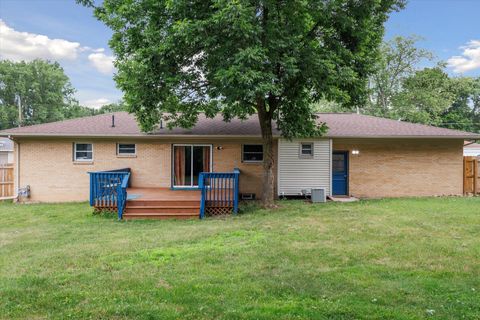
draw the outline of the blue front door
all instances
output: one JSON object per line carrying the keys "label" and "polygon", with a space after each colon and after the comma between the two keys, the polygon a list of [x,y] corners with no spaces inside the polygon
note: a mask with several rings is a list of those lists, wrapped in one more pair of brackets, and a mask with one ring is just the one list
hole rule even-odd
{"label": "blue front door", "polygon": [[332,163],[332,191],[333,195],[348,195],[348,152],[342,152],[333,152]]}

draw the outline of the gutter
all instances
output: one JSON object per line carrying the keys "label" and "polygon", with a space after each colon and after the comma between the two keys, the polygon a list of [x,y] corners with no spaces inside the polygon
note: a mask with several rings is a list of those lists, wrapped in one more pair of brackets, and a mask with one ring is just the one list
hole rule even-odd
{"label": "gutter", "polygon": [[[10,137],[14,136],[19,138],[24,137],[54,138],[117,138],[130,138],[153,139],[159,139],[166,138],[164,139],[175,138],[262,138],[261,135],[209,135],[187,134],[180,134],[158,135],[144,135],[134,134],[130,135],[108,134],[97,135],[83,134],[34,134],[36,133],[27,134],[1,133],[0,132],[0,137]],[[273,135],[274,138],[279,138],[281,135]]]}
{"label": "gutter", "polygon": [[[262,139],[261,135],[210,135],[188,134],[149,135],[131,134],[133,135],[104,134],[100,135],[82,134],[40,134],[36,133],[18,134],[10,133],[0,133],[0,137],[7,137],[14,141],[13,137],[20,138],[24,137],[41,138],[105,138],[154,139],[163,139],[180,138],[184,139],[193,138],[198,139],[233,138],[237,139],[246,138],[251,138]],[[317,137],[312,137],[309,139],[453,139],[476,140],[480,140],[480,134],[473,134],[469,135],[388,135],[366,136],[359,135],[355,136],[332,136],[328,135]],[[281,138],[281,135],[273,135],[273,138]]]}
{"label": "gutter", "polygon": [[410,135],[404,136],[406,135],[390,136],[334,136],[326,137],[333,139],[461,139],[465,140],[480,139],[480,135],[471,134],[473,135],[466,136],[458,135],[459,136],[452,135],[448,136],[448,135],[435,136],[427,135]]}

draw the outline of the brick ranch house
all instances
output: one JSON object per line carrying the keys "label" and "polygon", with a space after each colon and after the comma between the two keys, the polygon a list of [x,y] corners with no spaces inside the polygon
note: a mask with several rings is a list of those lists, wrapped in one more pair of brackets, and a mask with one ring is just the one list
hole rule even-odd
{"label": "brick ranch house", "polygon": [[[114,113],[0,131],[0,136],[9,137],[15,142],[16,187],[30,187],[30,201],[47,202],[86,201],[89,197],[89,181],[88,172],[130,168],[131,172],[129,183],[131,188],[167,188],[171,190],[197,189],[201,172],[231,172],[235,167],[240,170],[239,193],[253,195],[258,199],[261,195],[263,155],[258,120],[255,115],[244,121],[236,119],[226,124],[219,115],[211,120],[202,116],[191,130],[179,128],[170,130],[162,126],[150,133],[141,132],[133,115],[123,112]],[[329,126],[328,134],[320,138],[308,138],[289,141],[281,138],[279,132],[275,130],[276,178],[276,196],[300,195],[304,189],[323,187],[328,195],[349,195],[362,198],[446,195],[461,195],[463,186],[463,141],[480,139],[480,135],[464,132],[362,115],[346,114],[319,114],[319,120]]]}

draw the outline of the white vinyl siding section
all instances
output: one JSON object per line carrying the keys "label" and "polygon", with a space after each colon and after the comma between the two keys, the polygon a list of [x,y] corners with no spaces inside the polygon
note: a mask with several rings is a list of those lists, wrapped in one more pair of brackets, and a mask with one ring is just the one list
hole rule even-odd
{"label": "white vinyl siding section", "polygon": [[463,156],[473,156],[475,157],[480,156],[480,148],[464,148]]}
{"label": "white vinyl siding section", "polygon": [[[14,162],[14,152],[12,151],[0,151],[0,165],[13,164]],[[1,189],[1,184],[0,187]]]}
{"label": "white vinyl siding section", "polygon": [[9,156],[7,152],[0,152],[0,167],[1,165],[5,165],[7,164],[9,160]]}
{"label": "white vinyl siding section", "polygon": [[[328,139],[301,139],[289,141],[284,139],[279,139],[278,146],[278,196],[301,195],[303,189],[309,189],[317,187],[325,188],[327,195],[330,195],[331,185],[331,141]],[[299,157],[299,150],[302,142],[306,143],[313,142],[313,157],[309,157],[305,158]]]}

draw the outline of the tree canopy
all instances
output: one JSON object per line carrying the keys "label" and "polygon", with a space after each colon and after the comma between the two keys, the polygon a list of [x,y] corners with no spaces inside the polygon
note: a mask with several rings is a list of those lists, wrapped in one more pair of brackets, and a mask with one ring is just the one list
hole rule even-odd
{"label": "tree canopy", "polygon": [[454,83],[444,71],[438,67],[433,68],[425,68],[416,72],[411,76],[404,79],[402,86],[402,90],[392,98],[393,114],[400,119],[412,122],[421,123],[432,125],[439,125],[442,121],[442,116],[451,105],[455,98],[455,92]]}
{"label": "tree canopy", "polygon": [[392,98],[402,90],[403,83],[406,78],[414,75],[418,64],[426,60],[432,60],[433,56],[431,52],[416,47],[416,43],[422,38],[415,36],[408,37],[396,37],[389,41],[382,43],[379,56],[375,64],[375,72],[370,76],[369,83],[369,99],[363,109],[370,114],[385,117],[389,117],[392,110]]}
{"label": "tree canopy", "polygon": [[[480,132],[480,78],[462,77],[452,77],[445,70],[445,64],[439,61],[432,67],[420,67],[426,61],[434,62],[433,54],[416,46],[421,37],[411,36],[406,38],[397,37],[382,44],[379,57],[376,63],[374,71],[369,80],[369,98],[365,104],[357,107],[357,111],[367,114],[401,120],[475,132]],[[323,101],[316,104],[315,108],[320,111],[337,112],[353,111],[351,107],[343,106],[331,101]]]}
{"label": "tree canopy", "polygon": [[452,79],[454,91],[454,101],[442,115],[442,121],[439,126],[455,129],[458,129],[467,131],[480,133],[480,77],[475,78],[465,77]]}
{"label": "tree canopy", "polygon": [[0,62],[0,128],[8,128],[19,124],[18,113],[18,103],[21,103],[22,115],[22,125],[27,125],[55,121],[63,118],[63,109],[74,101],[74,90],[68,78],[58,63],[51,63],[40,60],[35,60],[31,62],[21,62],[17,63],[5,60]]}
{"label": "tree canopy", "polygon": [[[104,0],[101,6],[95,9],[96,16],[114,31],[110,44],[116,56],[117,74],[115,78],[118,85],[124,92],[127,106],[137,117],[143,130],[148,131],[154,128],[162,117],[172,126],[191,127],[196,121],[199,113],[203,112],[209,117],[221,112],[227,122],[234,117],[244,118],[252,114],[258,114],[264,147],[264,204],[273,200],[273,180],[272,121],[275,120],[283,135],[288,138],[320,135],[326,129],[315,121],[312,104],[324,98],[347,105],[357,105],[363,103],[366,92],[366,81],[377,57],[377,48],[383,36],[383,25],[391,11],[403,7],[403,0],[294,0],[288,1],[266,0],[216,0],[172,1],[142,0],[134,1]],[[93,6],[93,0],[77,0],[82,3]]]}
{"label": "tree canopy", "polygon": [[[0,62],[0,130],[20,125],[30,125],[86,116],[102,113],[124,110],[123,102],[104,106],[97,110],[80,105],[75,98],[75,90],[59,63],[42,60],[36,60],[29,62],[15,62],[4,60]],[[18,104],[21,104],[21,123],[19,117]]]}

